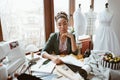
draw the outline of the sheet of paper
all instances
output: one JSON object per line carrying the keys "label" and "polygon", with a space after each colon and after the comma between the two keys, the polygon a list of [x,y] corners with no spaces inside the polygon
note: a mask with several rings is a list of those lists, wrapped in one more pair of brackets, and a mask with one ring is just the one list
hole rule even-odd
{"label": "sheet of paper", "polygon": [[42,65],[43,63],[46,59],[40,59],[42,60],[38,60],[40,61],[35,65],[31,67],[31,71],[38,72],[39,72],[43,73],[41,72],[46,73],[52,73],[52,72],[56,65],[55,63],[51,61],[48,63],[44,65]]}
{"label": "sheet of paper", "polygon": [[79,60],[72,55],[68,55],[64,57],[60,57],[60,58],[63,62],[71,64],[82,67],[84,64],[84,62]]}
{"label": "sheet of paper", "polygon": [[68,66],[64,65],[57,65],[56,68],[58,72],[59,72],[64,76],[70,79],[71,80],[84,80],[81,75],[78,74],[80,73],[74,73]]}

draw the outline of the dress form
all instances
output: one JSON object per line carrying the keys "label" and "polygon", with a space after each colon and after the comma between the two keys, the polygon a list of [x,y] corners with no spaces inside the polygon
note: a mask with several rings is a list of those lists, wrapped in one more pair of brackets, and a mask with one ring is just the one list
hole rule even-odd
{"label": "dress form", "polygon": [[79,4],[79,8],[73,13],[74,27],[74,28],[76,39],[77,40],[79,36],[84,35],[85,34],[86,24],[85,17],[83,13],[81,11],[81,4]]}
{"label": "dress form", "polygon": [[98,15],[94,12],[92,7],[90,5],[90,9],[86,14],[85,12],[85,17],[87,21],[87,23],[86,34],[92,36],[94,34],[95,30],[95,24],[97,16]]}
{"label": "dress form", "polygon": [[93,49],[93,41],[92,37],[94,34],[96,29],[96,25],[95,22],[96,24],[97,12],[96,14],[93,10],[93,8],[90,4],[90,8],[88,12],[86,14],[85,12],[86,24],[87,22],[86,31],[86,35],[90,35],[91,39],[90,49]]}
{"label": "dress form", "polygon": [[105,4],[105,9],[100,13],[98,17],[99,21],[99,25],[96,31],[96,35],[94,43],[94,48],[92,49],[97,50],[109,51],[113,53],[117,56],[120,56],[120,51],[119,53],[120,49],[119,42],[117,37],[114,31],[114,30],[110,25],[112,21],[113,15],[110,11],[108,7],[108,4]]}

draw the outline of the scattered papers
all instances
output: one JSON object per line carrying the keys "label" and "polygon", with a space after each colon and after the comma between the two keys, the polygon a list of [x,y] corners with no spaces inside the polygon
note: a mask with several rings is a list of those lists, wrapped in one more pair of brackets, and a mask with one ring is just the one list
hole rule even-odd
{"label": "scattered papers", "polygon": [[68,55],[64,57],[60,57],[61,60],[65,63],[73,64],[74,65],[82,67],[84,64],[84,62],[77,59],[72,55]]}
{"label": "scattered papers", "polygon": [[64,76],[65,76],[71,80],[84,80],[84,78],[80,75],[78,74],[80,73],[74,73],[68,66],[64,65],[57,65],[56,68],[58,72],[59,72]]}
{"label": "scattered papers", "polygon": [[32,66],[31,69],[31,71],[35,72],[46,73],[52,73],[52,72],[54,69],[56,65],[55,63],[51,61],[48,63],[44,65],[42,65],[45,60],[46,62],[46,59],[40,59],[37,64]]}

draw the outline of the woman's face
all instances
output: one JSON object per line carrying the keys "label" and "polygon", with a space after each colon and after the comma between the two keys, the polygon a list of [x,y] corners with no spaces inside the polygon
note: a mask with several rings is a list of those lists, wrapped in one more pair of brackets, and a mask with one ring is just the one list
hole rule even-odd
{"label": "woman's face", "polygon": [[56,23],[57,23],[57,27],[59,30],[60,34],[66,33],[68,29],[68,21],[64,18],[59,18]]}

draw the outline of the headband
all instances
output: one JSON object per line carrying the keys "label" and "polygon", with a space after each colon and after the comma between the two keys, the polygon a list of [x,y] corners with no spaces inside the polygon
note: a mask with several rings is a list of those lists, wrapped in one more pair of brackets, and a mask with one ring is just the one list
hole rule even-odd
{"label": "headband", "polygon": [[59,18],[65,18],[68,22],[68,17],[66,13],[62,11],[58,13],[57,14],[55,17],[56,22]]}

